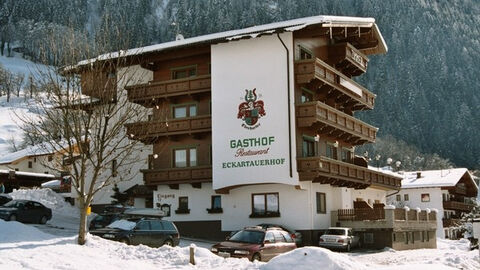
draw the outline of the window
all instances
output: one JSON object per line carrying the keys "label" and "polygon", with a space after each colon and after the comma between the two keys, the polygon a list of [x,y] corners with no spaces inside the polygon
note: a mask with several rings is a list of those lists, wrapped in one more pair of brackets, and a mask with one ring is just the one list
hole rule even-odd
{"label": "window", "polygon": [[430,198],[429,193],[423,193],[425,194],[421,194],[421,202],[430,202]]}
{"label": "window", "polygon": [[263,194],[252,194],[252,213],[249,217],[280,217],[279,208],[279,193],[265,193]]}
{"label": "window", "polygon": [[311,157],[315,156],[315,141],[313,137],[307,136],[303,136],[302,149],[302,156],[305,157]]}
{"label": "window", "polygon": [[137,222],[136,229],[142,231],[150,230],[150,225],[148,221],[140,221],[138,224]]}
{"label": "window", "polygon": [[425,242],[425,231],[421,231],[421,241],[424,242]]}
{"label": "window", "polygon": [[330,143],[326,143],[326,157],[333,159],[337,159],[337,149],[334,145]]}
{"label": "window", "polygon": [[304,103],[309,102],[314,100],[314,99],[313,96],[314,98],[313,92],[312,92],[309,90],[302,88],[301,101],[301,103]]}
{"label": "window", "polygon": [[401,201],[401,195],[399,194],[397,195],[396,196],[396,201]]}
{"label": "window", "polygon": [[321,214],[325,214],[326,212],[326,195],[325,193],[317,192],[316,195],[316,201],[317,209],[317,213]]}
{"label": "window", "polygon": [[154,168],[154,155],[148,155],[148,169],[150,170]]}
{"label": "window", "polygon": [[33,162],[34,160],[34,162],[35,164],[37,160],[35,156]]}
{"label": "window", "polygon": [[408,244],[409,242],[409,232],[405,232],[405,244]]}
{"label": "window", "polygon": [[312,59],[312,53],[306,49],[302,47],[300,47],[300,58],[301,60],[306,59]]}
{"label": "window", "polygon": [[286,242],[286,240],[283,235],[280,231],[273,231],[274,239],[275,239],[275,243],[281,243]]}
{"label": "window", "polygon": [[275,242],[275,238],[272,231],[269,232],[268,231],[265,235],[265,237],[264,241],[267,243],[273,243]]}
{"label": "window", "polygon": [[197,152],[196,148],[188,148],[184,149],[175,149],[173,152],[174,158],[173,156],[174,163],[174,167],[176,168],[189,167],[197,166]]}
{"label": "window", "polygon": [[28,164],[28,168],[32,168],[33,166],[33,165],[32,161],[29,161]]}
{"label": "window", "polygon": [[114,159],[112,161],[112,176],[115,177],[117,176],[117,161],[118,160]]}
{"label": "window", "polygon": [[186,105],[179,105],[173,106],[172,111],[173,109],[173,118],[179,118],[192,117],[197,115],[197,105],[195,104],[188,104]]}
{"label": "window", "polygon": [[179,204],[178,209],[174,212],[177,214],[188,214],[190,211],[190,209],[188,209],[188,197],[184,196],[186,197],[179,197]]}
{"label": "window", "polygon": [[351,163],[352,159],[351,157],[352,155],[350,149],[344,148],[342,148],[341,153],[341,160],[344,162]]}
{"label": "window", "polygon": [[396,233],[392,233],[393,242],[394,242],[398,241],[396,239]]}
{"label": "window", "polygon": [[408,194],[404,194],[404,201],[409,201],[409,195]]}
{"label": "window", "polygon": [[51,155],[48,156],[48,160],[49,162],[53,161],[53,156]]}
{"label": "window", "polygon": [[163,228],[162,224],[160,220],[151,220],[150,223],[152,232],[153,231],[159,231],[163,230]]}
{"label": "window", "polygon": [[207,212],[210,213],[222,213],[223,211],[221,204],[221,196],[219,195],[213,195],[215,196],[211,196],[211,208],[207,209]]}
{"label": "window", "polygon": [[197,71],[197,67],[195,66],[187,66],[189,67],[184,67],[176,68],[171,70],[172,74],[172,79],[179,79],[191,77],[196,76]]}

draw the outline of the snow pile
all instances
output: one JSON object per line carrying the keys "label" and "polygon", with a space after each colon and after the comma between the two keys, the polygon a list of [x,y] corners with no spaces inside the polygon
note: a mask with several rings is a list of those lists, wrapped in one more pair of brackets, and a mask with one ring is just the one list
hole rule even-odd
{"label": "snow pile", "polygon": [[47,207],[52,209],[52,212],[56,213],[60,213],[66,215],[73,215],[75,216],[79,214],[78,209],[72,206],[67,202],[66,202],[64,197],[48,188],[42,188],[40,189],[28,189],[14,190],[10,195],[15,199],[24,199],[36,201],[41,203]]}
{"label": "snow pile", "polygon": [[438,238],[437,241],[437,247],[438,249],[447,250],[452,250],[469,251],[470,249],[470,242],[468,239],[452,240],[446,239],[442,239]]}
{"label": "snow pile", "polygon": [[330,270],[356,270],[367,269],[365,265],[344,254],[333,252],[327,249],[316,247],[305,247],[303,248],[299,248],[292,251],[273,258],[269,263],[260,267],[263,270],[274,270],[283,269],[288,270],[292,269],[313,270],[321,269]]}
{"label": "snow pile", "polygon": [[54,236],[44,233],[33,227],[14,221],[8,222],[0,219],[0,243],[21,242],[41,241],[50,239],[54,238]]}

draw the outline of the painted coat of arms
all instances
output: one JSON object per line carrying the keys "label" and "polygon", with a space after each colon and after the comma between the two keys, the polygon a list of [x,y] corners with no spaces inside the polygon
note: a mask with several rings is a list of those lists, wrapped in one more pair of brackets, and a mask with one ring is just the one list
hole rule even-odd
{"label": "painted coat of arms", "polygon": [[257,100],[256,87],[252,90],[245,90],[246,93],[244,99],[246,100],[240,104],[238,108],[239,109],[237,117],[239,119],[241,119],[245,122],[241,125],[247,129],[255,129],[261,124],[257,122],[260,118],[266,115],[264,107],[264,102],[261,100]]}

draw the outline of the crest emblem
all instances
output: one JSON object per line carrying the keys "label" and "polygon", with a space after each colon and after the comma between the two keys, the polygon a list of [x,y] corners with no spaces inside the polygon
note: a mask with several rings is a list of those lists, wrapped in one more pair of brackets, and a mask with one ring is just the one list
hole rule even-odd
{"label": "crest emblem", "polygon": [[264,107],[264,102],[261,100],[257,100],[256,87],[252,90],[245,90],[246,93],[244,97],[245,102],[240,103],[237,117],[239,119],[241,119],[245,122],[241,125],[247,129],[255,129],[261,124],[257,122],[260,118],[266,115]]}

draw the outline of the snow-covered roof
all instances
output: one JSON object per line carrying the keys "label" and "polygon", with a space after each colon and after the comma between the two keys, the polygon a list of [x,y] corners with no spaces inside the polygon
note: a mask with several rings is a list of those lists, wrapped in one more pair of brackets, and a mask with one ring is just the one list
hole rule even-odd
{"label": "snow-covered roof", "polygon": [[396,177],[401,178],[405,177],[403,175],[392,171],[393,170],[388,169],[388,167],[384,167],[380,168],[372,166],[369,165],[368,168],[370,170],[378,171],[378,172],[390,175]]}
{"label": "snow-covered roof", "polygon": [[362,27],[371,28],[379,41],[377,53],[386,53],[388,48],[375,22],[375,18],[350,17],[342,16],[330,16],[320,15],[318,16],[307,17],[261,25],[240,29],[216,33],[178,40],[169,42],[121,51],[104,54],[92,59],[84,60],[78,63],[77,67],[93,63],[93,62],[130,56],[182,47],[205,43],[214,43],[234,40],[244,38],[254,38],[263,34],[272,34],[278,32],[290,31],[291,32],[299,30],[311,25],[317,25],[321,24],[325,27]]}
{"label": "snow-covered roof", "polygon": [[20,150],[16,152],[6,154],[0,157],[0,164],[8,164],[25,157],[38,156],[51,154],[55,152],[50,145],[51,144],[46,143],[43,143],[31,146],[30,146],[24,149]]}
{"label": "snow-covered roof", "polygon": [[[402,188],[414,188],[437,187],[451,187],[456,185],[465,174],[468,174],[473,181],[472,176],[466,168],[456,168],[454,169],[434,170],[426,171],[422,171],[404,172],[404,178],[402,181]],[[417,173],[420,173],[420,178],[417,178]],[[476,184],[472,181],[476,185]]]}
{"label": "snow-covered roof", "polygon": [[[56,176],[52,174],[38,173],[29,172],[19,171],[15,171],[15,175],[22,176],[35,177],[52,178],[56,178]],[[0,174],[9,174],[10,172],[10,170],[0,170]]]}

